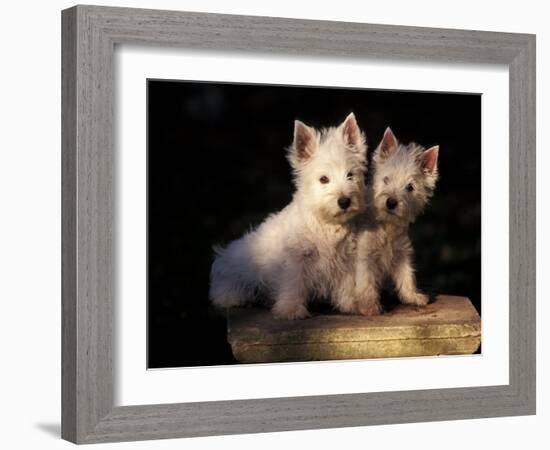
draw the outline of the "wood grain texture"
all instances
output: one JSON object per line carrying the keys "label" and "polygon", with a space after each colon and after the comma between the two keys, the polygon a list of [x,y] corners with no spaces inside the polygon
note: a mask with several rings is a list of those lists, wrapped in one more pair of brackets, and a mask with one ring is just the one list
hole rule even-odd
{"label": "wood grain texture", "polygon": [[76,46],[76,10],[72,9],[62,15],[62,35],[64,36],[62,44],[62,184],[62,406],[62,434],[65,438],[73,441],[77,440],[76,431],[76,413],[77,409],[76,394],[76,360],[77,356],[76,317],[77,302],[76,283],[77,256],[76,251],[76,117],[76,63],[77,59]]}
{"label": "wood grain texture", "polygon": [[79,442],[92,433],[97,423],[111,411],[113,403],[112,342],[113,269],[112,238],[113,233],[112,172],[112,42],[107,35],[95,27],[85,8],[76,7],[65,12],[63,19],[63,91],[65,95],[63,99],[63,175],[63,210],[67,226],[63,231],[63,281],[67,288],[62,292],[63,316],[63,401],[72,406],[62,416],[62,437]]}
{"label": "wood grain texture", "polygon": [[509,164],[510,176],[509,194],[510,198],[509,244],[510,258],[509,301],[510,315],[510,385],[516,389],[518,398],[522,403],[522,407],[534,413],[536,408],[536,291],[536,120],[535,39],[533,38],[521,50],[509,65],[510,79],[510,160]]}
{"label": "wood grain texture", "polygon": [[[65,439],[80,443],[260,432],[528,414],[535,412],[535,37],[531,35],[379,25],[85,6],[78,6],[63,12],[62,76],[63,264],[62,314],[63,394],[62,434]],[[141,44],[182,47],[204,51],[213,50],[354,59],[377,58],[423,61],[504,64],[510,69],[510,384],[505,386],[234,401],[113,407],[113,347],[114,279],[113,228],[114,201],[113,164],[115,160],[113,128],[113,55],[115,44]]]}

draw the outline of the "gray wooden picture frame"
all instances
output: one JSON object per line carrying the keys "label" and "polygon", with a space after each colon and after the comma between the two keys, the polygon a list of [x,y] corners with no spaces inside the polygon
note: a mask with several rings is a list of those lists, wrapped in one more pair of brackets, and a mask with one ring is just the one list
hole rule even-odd
{"label": "gray wooden picture frame", "polygon": [[[225,15],[88,6],[76,6],[62,12],[62,277],[62,438],[78,443],[85,443],[261,432],[535,414],[535,35]],[[128,43],[197,49],[209,49],[285,55],[314,55],[333,58],[385,58],[423,61],[504,64],[509,68],[510,181],[509,384],[498,386],[296,397],[270,399],[127,406],[113,406],[113,316],[114,310],[113,215],[113,159],[113,56],[115,45]]]}

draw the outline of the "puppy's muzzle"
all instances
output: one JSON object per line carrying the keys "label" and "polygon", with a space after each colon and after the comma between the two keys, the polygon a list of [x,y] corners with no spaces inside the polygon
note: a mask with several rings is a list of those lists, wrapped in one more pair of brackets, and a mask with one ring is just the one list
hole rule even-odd
{"label": "puppy's muzzle", "polygon": [[395,199],[391,197],[388,197],[386,201],[386,208],[391,211],[395,209],[397,207],[398,203],[399,202]]}
{"label": "puppy's muzzle", "polygon": [[339,197],[337,201],[338,205],[342,210],[346,210],[351,204],[351,199],[348,197]]}

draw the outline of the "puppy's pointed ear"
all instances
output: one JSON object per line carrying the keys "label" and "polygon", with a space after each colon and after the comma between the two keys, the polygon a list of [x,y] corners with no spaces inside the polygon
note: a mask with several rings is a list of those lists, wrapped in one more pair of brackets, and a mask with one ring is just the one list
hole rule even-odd
{"label": "puppy's pointed ear", "polygon": [[313,154],[315,146],[315,139],[314,130],[299,120],[295,120],[294,127],[294,136],[292,150],[293,155],[297,162],[306,162]]}
{"label": "puppy's pointed ear", "polygon": [[358,154],[362,157],[366,157],[367,147],[366,142],[366,138],[364,134],[359,127],[355,116],[353,112],[351,112],[340,126],[345,145],[353,152]]}
{"label": "puppy's pointed ear", "polygon": [[397,140],[390,127],[387,127],[385,131],[381,142],[379,146],[378,152],[380,157],[385,158],[389,157],[396,149],[398,144]]}
{"label": "puppy's pointed ear", "polygon": [[440,146],[436,145],[424,151],[420,156],[420,161],[423,172],[427,175],[434,175],[437,171],[437,163],[438,157],[439,147]]}
{"label": "puppy's pointed ear", "polygon": [[361,132],[358,126],[355,116],[353,112],[351,112],[344,121],[341,126],[344,139],[346,145],[352,146],[356,146],[360,143],[361,137]]}

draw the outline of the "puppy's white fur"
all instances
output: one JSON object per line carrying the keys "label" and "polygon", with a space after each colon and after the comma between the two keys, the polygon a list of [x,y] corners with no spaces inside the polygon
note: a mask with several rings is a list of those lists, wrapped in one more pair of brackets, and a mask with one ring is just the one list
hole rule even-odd
{"label": "puppy's white fur", "polygon": [[[336,308],[344,312],[356,311],[355,280],[357,218],[365,209],[365,195],[364,176],[367,148],[364,135],[358,127],[355,117],[352,112],[338,127],[316,130],[299,121],[295,122],[293,143],[288,150],[288,159],[292,167],[296,189],[291,203],[281,211],[268,217],[258,228],[231,243],[224,249],[218,249],[211,271],[210,299],[216,306],[231,307],[242,305],[261,297],[272,301],[272,312],[277,318],[296,319],[308,317],[307,302],[310,297],[328,298]],[[342,207],[346,199],[350,201],[349,208]]]}
{"label": "puppy's white fur", "polygon": [[416,305],[427,305],[429,297],[418,290],[412,264],[413,250],[408,234],[409,225],[423,209],[433,193],[438,176],[437,162],[439,146],[435,146],[427,149],[413,143],[406,145],[399,143],[389,127],[373,156],[373,178],[367,189],[367,210],[358,241],[355,296],[357,312],[364,315],[373,315],[381,313],[380,292],[384,281],[388,277],[392,280],[401,303]]}

